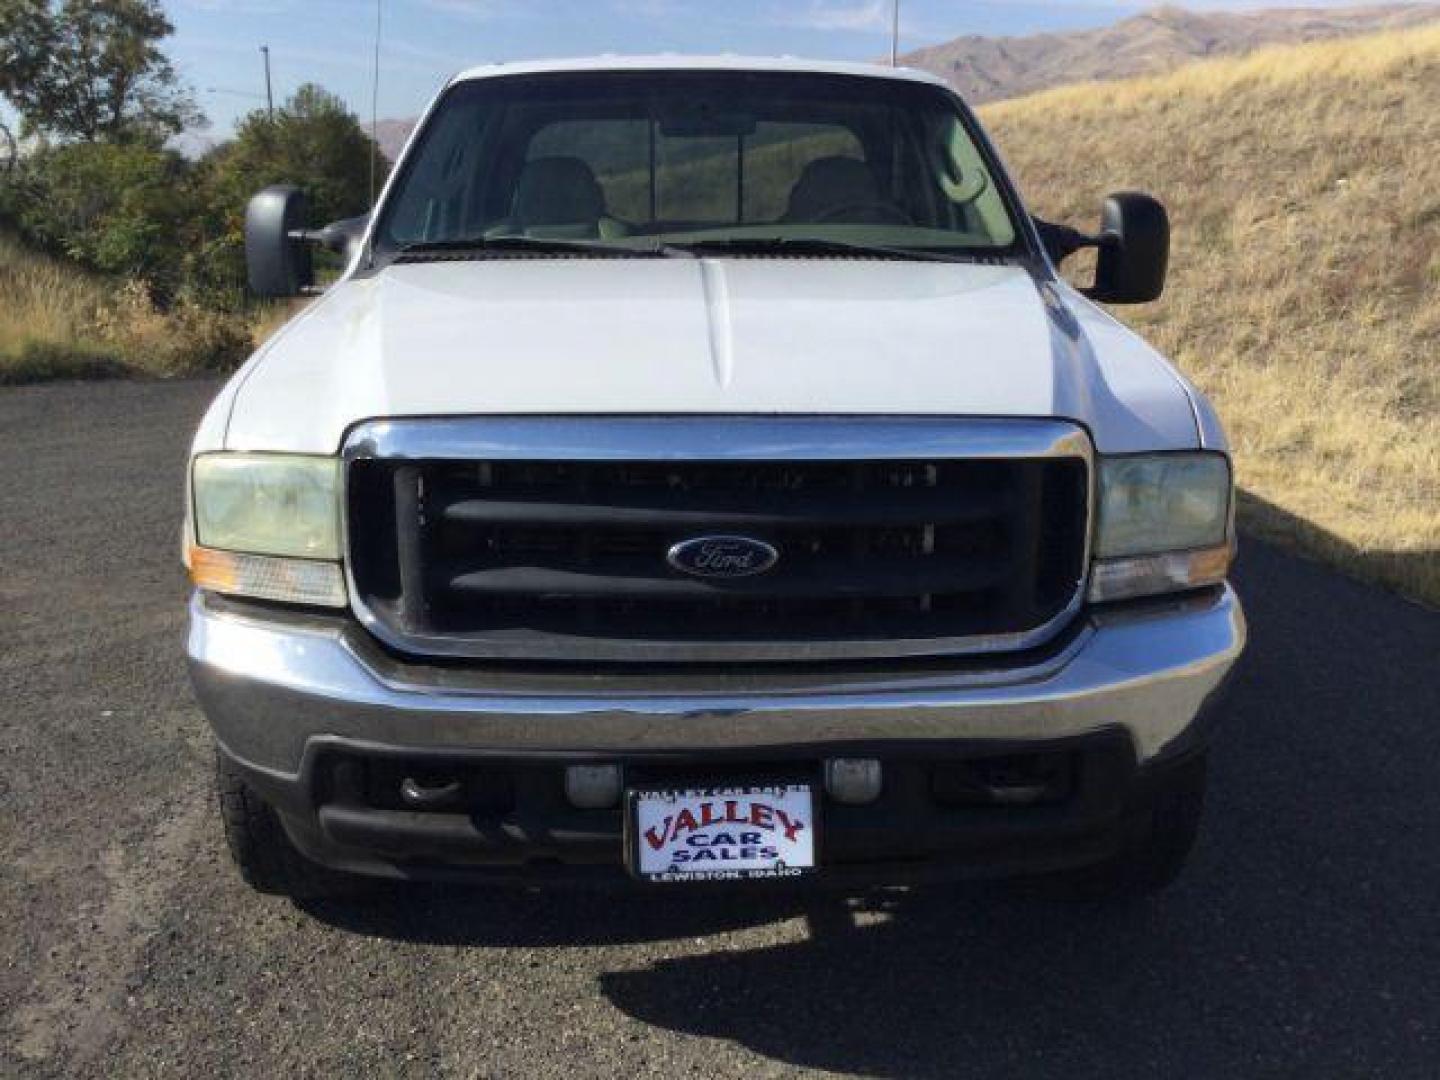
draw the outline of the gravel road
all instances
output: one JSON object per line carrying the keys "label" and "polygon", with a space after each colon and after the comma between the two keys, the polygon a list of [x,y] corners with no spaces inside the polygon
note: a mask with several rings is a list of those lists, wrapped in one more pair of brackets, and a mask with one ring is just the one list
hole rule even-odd
{"label": "gravel road", "polygon": [[992,885],[860,901],[515,894],[414,887],[357,906],[299,906],[246,892],[229,867],[210,802],[208,734],[183,676],[178,507],[185,446],[213,383],[42,386],[0,393],[0,1075],[28,1076],[429,1075],[465,1076],[778,1075],[817,1070],[876,1076],[1090,1077],[1435,1076],[1440,1070],[1440,616],[1250,543],[1239,578],[1252,618],[1253,644],[1214,763],[1211,812],[1191,870],[1162,900],[1123,910],[1072,908]]}

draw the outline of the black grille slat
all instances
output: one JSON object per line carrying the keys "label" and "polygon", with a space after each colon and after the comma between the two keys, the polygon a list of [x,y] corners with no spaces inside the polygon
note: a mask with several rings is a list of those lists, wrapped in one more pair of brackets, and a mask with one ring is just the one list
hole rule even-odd
{"label": "black grille slat", "polygon": [[541,492],[518,499],[469,499],[453,502],[442,511],[446,520],[478,525],[528,524],[570,528],[655,526],[685,529],[868,526],[911,524],[920,519],[943,525],[990,519],[1005,511],[1010,496],[1004,492],[984,492],[962,501],[934,489],[897,496],[882,492],[869,497],[861,490],[844,497],[829,493],[707,493],[684,492],[657,494],[621,492],[605,504],[580,501],[558,501],[557,496]]}
{"label": "black grille slat", "polygon": [[1004,562],[947,564],[934,560],[918,565],[864,562],[848,566],[838,561],[812,563],[797,571],[777,570],[769,574],[730,580],[716,580],[656,574],[655,560],[628,559],[609,561],[607,574],[587,572],[585,562],[553,567],[513,566],[457,574],[446,579],[446,587],[458,592],[482,595],[594,598],[632,597],[637,600],[713,599],[722,597],[833,598],[901,597],[940,592],[972,591],[996,587],[1006,578]]}
{"label": "black grille slat", "polygon": [[1010,533],[1008,547],[1012,565],[1007,596],[1008,607],[1028,618],[1037,608],[1037,580],[1039,561],[1043,554],[1043,542],[1045,538],[1044,505],[1045,493],[1044,474],[1036,470],[1022,470],[1016,480],[1014,511],[1008,523]]}
{"label": "black grille slat", "polygon": [[[397,647],[444,642],[470,656],[569,660],[818,656],[894,655],[900,642],[906,655],[962,649],[964,641],[1022,636],[1052,621],[1071,605],[1083,576],[1089,505],[1089,470],[1083,458],[727,462],[355,460],[347,483],[351,559],[359,597]],[[694,578],[668,566],[665,553],[678,541],[727,533],[771,543],[782,554],[774,569],[751,578]]]}
{"label": "black grille slat", "polygon": [[413,522],[413,528],[397,528],[396,545],[396,562],[400,586],[399,615],[407,629],[423,627],[428,620],[427,603],[428,592],[425,588],[425,536],[427,524],[422,494],[423,478],[420,468],[413,465],[404,465],[395,469],[393,479],[396,522]]}

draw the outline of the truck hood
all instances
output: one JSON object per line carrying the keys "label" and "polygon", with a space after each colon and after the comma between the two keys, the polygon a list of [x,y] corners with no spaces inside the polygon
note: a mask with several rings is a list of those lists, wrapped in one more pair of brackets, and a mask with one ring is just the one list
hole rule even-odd
{"label": "truck hood", "polygon": [[396,264],[371,277],[344,280],[267,344],[232,383],[224,445],[236,449],[334,453],[352,424],[374,418],[454,415],[657,414],[923,415],[1069,418],[1086,425],[1104,453],[1197,445],[1196,409],[1185,384],[1152,349],[1072,291],[1039,280],[1022,267],[898,261],[819,259],[544,259]]}

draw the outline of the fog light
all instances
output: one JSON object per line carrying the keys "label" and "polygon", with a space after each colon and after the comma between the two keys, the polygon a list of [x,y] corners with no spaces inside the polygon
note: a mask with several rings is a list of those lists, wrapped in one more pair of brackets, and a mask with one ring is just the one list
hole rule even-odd
{"label": "fog light", "polygon": [[571,804],[580,809],[606,809],[618,805],[621,792],[621,772],[617,765],[567,766],[565,773],[565,793]]}
{"label": "fog light", "polygon": [[874,802],[880,795],[882,788],[882,769],[880,761],[872,759],[832,759],[825,762],[825,783],[828,794],[837,802],[848,805],[862,805]]}

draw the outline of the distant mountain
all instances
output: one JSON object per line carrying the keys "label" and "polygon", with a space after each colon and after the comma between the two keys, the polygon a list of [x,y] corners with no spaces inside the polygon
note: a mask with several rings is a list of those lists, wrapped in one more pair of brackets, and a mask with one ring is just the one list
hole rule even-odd
{"label": "distant mountain", "polygon": [[379,147],[388,160],[394,162],[404,147],[417,122],[417,117],[407,119],[391,119],[378,121],[375,134]]}
{"label": "distant mountain", "polygon": [[1248,52],[1268,45],[1295,44],[1420,25],[1440,18],[1440,6],[1429,4],[1395,4],[1363,7],[1314,9],[1286,8],[1241,13],[1197,12],[1166,5],[1101,29],[1017,37],[964,36],[943,44],[920,49],[902,56],[903,64],[936,73],[972,103],[1016,97],[1062,84],[1166,72],[1193,60]]}
{"label": "distant mountain", "polygon": [[[1168,71],[1185,63],[1212,56],[1243,53],[1271,44],[1292,44],[1404,28],[1440,19],[1440,4],[1407,3],[1347,8],[1284,8],[1242,13],[1199,13],[1176,6],[1164,6],[1098,30],[1011,37],[965,36],[903,55],[902,63],[939,74],[969,101],[976,103],[1020,96],[1056,85]],[[379,146],[391,161],[396,159],[418,120],[412,118],[379,121]]]}

